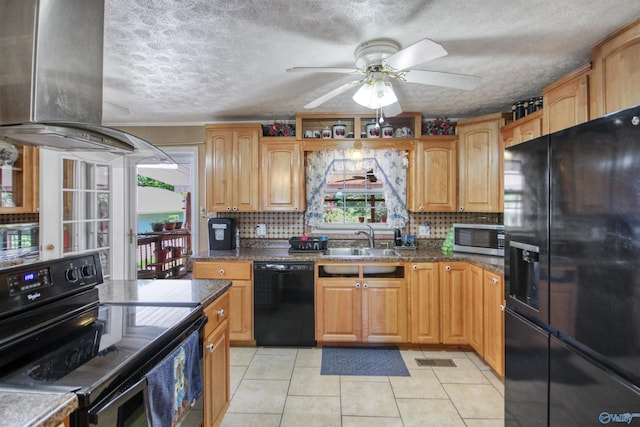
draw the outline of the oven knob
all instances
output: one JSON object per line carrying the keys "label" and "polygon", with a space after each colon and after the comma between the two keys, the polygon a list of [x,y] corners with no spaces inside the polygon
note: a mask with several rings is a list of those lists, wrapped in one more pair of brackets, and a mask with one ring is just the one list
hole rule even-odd
{"label": "oven knob", "polygon": [[65,271],[65,276],[68,281],[73,282],[77,281],[79,278],[79,273],[78,269],[73,268]]}
{"label": "oven knob", "polygon": [[81,275],[81,277],[86,278],[91,277],[95,275],[95,269],[93,265],[86,265],[82,267],[80,271]]}

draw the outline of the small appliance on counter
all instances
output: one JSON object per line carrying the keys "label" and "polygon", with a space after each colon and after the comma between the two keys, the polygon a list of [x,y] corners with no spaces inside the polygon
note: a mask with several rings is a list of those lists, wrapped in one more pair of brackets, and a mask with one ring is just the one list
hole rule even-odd
{"label": "small appliance on counter", "polygon": [[453,251],[479,254],[495,256],[504,256],[505,241],[504,236],[504,225],[500,224],[469,224],[453,223]]}
{"label": "small appliance on counter", "polygon": [[232,218],[209,218],[208,223],[209,250],[231,250],[236,248],[236,221]]}

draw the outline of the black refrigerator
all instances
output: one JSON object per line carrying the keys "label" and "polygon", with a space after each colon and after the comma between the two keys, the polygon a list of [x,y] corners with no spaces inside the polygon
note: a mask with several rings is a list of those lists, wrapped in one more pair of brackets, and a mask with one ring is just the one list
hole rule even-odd
{"label": "black refrigerator", "polygon": [[640,106],[632,108],[509,148],[505,151],[504,214],[506,245],[505,258],[505,426],[581,426],[615,424],[640,425]]}

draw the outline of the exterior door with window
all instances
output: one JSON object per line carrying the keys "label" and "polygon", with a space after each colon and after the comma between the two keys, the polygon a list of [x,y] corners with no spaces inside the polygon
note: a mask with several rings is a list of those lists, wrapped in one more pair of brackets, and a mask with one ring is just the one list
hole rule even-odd
{"label": "exterior door with window", "polygon": [[69,152],[41,149],[41,193],[40,228],[42,246],[41,259],[52,259],[95,251],[99,251],[104,278],[124,278],[128,267],[126,256],[127,250],[112,251],[114,247],[125,248],[127,239],[125,229],[130,217],[127,186],[127,170],[124,157],[111,155],[107,153],[89,153]]}

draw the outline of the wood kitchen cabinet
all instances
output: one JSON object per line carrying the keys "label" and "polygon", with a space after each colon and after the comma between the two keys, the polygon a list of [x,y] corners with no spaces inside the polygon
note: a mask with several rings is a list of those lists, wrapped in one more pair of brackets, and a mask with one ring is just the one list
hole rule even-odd
{"label": "wood kitchen cabinet", "polygon": [[[316,268],[316,340],[322,342],[406,343],[408,339],[407,330],[407,295],[403,263],[347,264],[318,264]],[[376,269],[385,268],[391,272],[388,273],[367,273],[372,265]],[[336,274],[328,272],[342,269],[345,271]],[[351,271],[354,267],[358,270]]]}
{"label": "wood kitchen cabinet", "polygon": [[439,294],[440,290],[439,269],[439,263],[420,262],[416,263],[408,264],[409,269],[407,274],[410,291],[410,342],[417,344],[440,344],[440,305]]}
{"label": "wood kitchen cabinet", "polygon": [[539,110],[528,115],[523,118],[508,124],[501,129],[501,133],[502,143],[505,148],[536,138],[542,135],[542,124],[543,110]]}
{"label": "wood kitchen cabinet", "polygon": [[640,18],[623,27],[592,48],[591,95],[591,119],[597,118],[613,112],[640,104]]}
{"label": "wood kitchen cabinet", "polygon": [[204,385],[203,401],[204,417],[204,427],[218,426],[221,422],[230,403],[230,368],[229,313],[229,291],[226,292],[203,310],[208,320],[204,327],[203,356],[202,362]]}
{"label": "wood kitchen cabinet", "polygon": [[474,350],[482,357],[484,357],[484,322],[485,322],[483,310],[484,306],[484,294],[483,290],[484,284],[484,269],[470,263],[468,267],[467,284],[467,293],[466,310],[468,330],[469,343]]}
{"label": "wood kitchen cabinet", "polygon": [[252,276],[253,270],[251,261],[230,261],[226,262],[212,261],[197,261],[193,263],[193,279],[227,279],[232,281],[232,285],[229,291],[229,338],[234,343],[255,344],[253,337],[253,289]]}
{"label": "wood kitchen cabinet", "polygon": [[544,103],[543,114],[543,127],[542,131],[544,135],[571,127],[589,120],[589,79],[591,68],[591,64],[589,63],[542,89]]}
{"label": "wood kitchen cabinet", "polygon": [[39,209],[39,152],[37,148],[26,146],[7,144],[6,150],[15,150],[17,157],[11,164],[2,164],[0,167],[0,185],[1,189],[0,208],[0,214],[23,213],[36,213]]}
{"label": "wood kitchen cabinet", "polygon": [[500,138],[500,129],[504,126],[509,115],[505,113],[497,113],[470,119],[462,120],[458,122],[456,129],[458,136],[458,156],[459,160],[458,177],[458,210],[466,212],[502,212],[503,151]]}
{"label": "wood kitchen cabinet", "polygon": [[467,330],[467,309],[468,299],[466,293],[468,292],[467,279],[467,269],[469,264],[466,262],[455,261],[453,262],[439,262],[440,291],[440,307],[441,313],[440,320],[441,342],[444,344],[468,344],[469,340]]}
{"label": "wood kitchen cabinet", "polygon": [[457,161],[457,138],[453,136],[429,136],[418,140],[413,151],[409,182],[409,210],[417,212],[457,212]]}
{"label": "wood kitchen cabinet", "polygon": [[486,362],[502,377],[504,374],[504,313],[503,309],[504,303],[504,280],[503,276],[486,270],[483,273],[483,309],[482,307],[484,322],[483,326],[484,332],[484,352],[481,354]]}
{"label": "wood kitchen cabinet", "polygon": [[260,179],[261,211],[287,211],[300,212],[305,210],[306,201],[303,156],[300,142],[292,138],[263,138],[260,143],[260,154],[261,160]]}
{"label": "wood kitchen cabinet", "polygon": [[206,200],[207,210],[211,212],[246,212],[259,211],[259,136],[262,131],[261,124],[235,124],[233,125],[209,125],[205,127],[206,139],[206,164],[205,168],[206,182]]}

